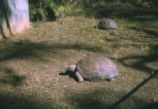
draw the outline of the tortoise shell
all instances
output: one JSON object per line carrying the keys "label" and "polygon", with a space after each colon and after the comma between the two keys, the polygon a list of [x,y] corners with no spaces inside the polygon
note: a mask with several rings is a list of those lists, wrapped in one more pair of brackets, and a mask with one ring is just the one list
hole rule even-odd
{"label": "tortoise shell", "polygon": [[98,28],[101,29],[116,29],[117,27],[117,25],[112,19],[106,18],[102,20],[98,23]]}
{"label": "tortoise shell", "polygon": [[115,77],[119,75],[118,70],[115,64],[110,60],[105,57],[101,56],[89,56],[87,57],[86,57],[80,60],[76,65],[76,70],[80,73],[83,78],[90,80],[101,80],[110,79]]}

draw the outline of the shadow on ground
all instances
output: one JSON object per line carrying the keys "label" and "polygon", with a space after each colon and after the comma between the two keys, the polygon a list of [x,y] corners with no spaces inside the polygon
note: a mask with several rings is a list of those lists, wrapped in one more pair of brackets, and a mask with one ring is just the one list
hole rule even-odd
{"label": "shadow on ground", "polygon": [[[42,61],[46,60],[39,54],[47,54],[49,52],[54,54],[61,50],[62,49],[67,50],[71,49],[78,50],[85,50],[93,52],[102,52],[103,50],[103,49],[96,45],[92,45],[85,43],[80,42],[72,43],[64,43],[66,44],[60,43],[56,43],[52,42],[52,44],[42,43],[38,43],[27,40],[22,40],[17,42],[9,40],[11,41],[9,41],[4,42],[0,48],[0,62],[1,62],[13,59],[25,59],[31,57],[35,59],[42,60]],[[1,41],[0,43],[1,45]]]}
{"label": "shadow on ground", "polygon": [[[147,55],[134,55],[128,56],[118,59],[118,62],[122,63],[124,66],[133,68],[134,69],[140,70],[144,72],[151,73],[153,72],[151,71],[156,71],[158,70],[156,65],[154,68],[153,68],[147,65],[149,63],[154,62],[158,62],[158,56],[157,58],[158,54],[158,45],[152,45],[150,49],[150,50]],[[130,61],[131,60],[136,60],[136,61],[131,63],[126,61]]]}
{"label": "shadow on ground", "polygon": [[136,109],[158,109],[158,102],[154,102],[156,103],[150,103],[143,106],[139,108]]}
{"label": "shadow on ground", "polygon": [[127,18],[132,21],[138,21],[142,22],[143,21],[154,20],[154,21],[158,18],[157,15],[158,14],[157,9],[140,8],[136,8],[135,6],[134,8],[116,7],[117,8],[111,7],[97,6],[94,8],[85,8],[84,11],[85,16],[90,17],[94,17],[99,19],[102,18],[106,17],[110,18],[108,17],[113,18]]}
{"label": "shadow on ground", "polygon": [[153,78],[156,76],[157,76],[158,72],[158,71],[153,72],[152,75],[151,73],[149,77],[145,79],[141,82],[135,87],[130,91],[122,97],[120,98],[122,99],[120,99],[111,106],[112,109],[114,109],[119,105],[126,100],[131,96],[139,90],[137,89],[139,89],[145,85],[147,83]]}
{"label": "shadow on ground", "polygon": [[[66,95],[66,100],[64,101],[68,101],[68,104],[71,104],[76,106],[75,109],[111,109],[134,109],[140,107],[142,107],[138,109],[148,109],[144,107],[148,106],[148,107],[150,106],[154,108],[152,109],[156,109],[157,105],[157,101],[152,101],[154,102],[147,103],[146,99],[142,98],[139,98],[134,95],[135,93],[153,78],[158,74],[158,71],[155,72],[149,75],[149,77],[148,77],[138,84],[132,89],[128,92],[123,92],[115,91],[112,89],[105,87],[107,88],[96,88],[85,90],[81,92],[71,91],[67,91],[65,95]],[[72,94],[69,96],[68,92]],[[149,95],[151,94],[147,93],[145,94],[149,94]],[[146,93],[144,92],[143,92],[144,94]],[[155,99],[154,97],[153,99]],[[146,105],[147,104],[149,105]]]}
{"label": "shadow on ground", "polygon": [[[129,94],[125,94],[125,92],[116,92],[108,88],[94,88],[96,89],[91,89],[80,92],[72,91],[68,92],[67,91],[65,95],[66,95],[65,101],[68,101],[66,102],[74,107],[72,108],[79,109],[132,109],[136,108],[141,107],[147,104],[148,103],[144,100],[140,98],[138,98],[132,95],[129,96],[118,104],[116,105],[117,102],[121,100],[118,100]],[[71,95],[67,94],[70,93],[71,93]],[[136,91],[135,89],[134,94]]]}
{"label": "shadow on ground", "polygon": [[[35,97],[29,97],[21,96],[18,94],[19,95],[9,94],[0,94],[0,108],[3,109],[53,109],[53,107],[52,107],[47,103],[40,101],[39,102],[36,98],[35,100]],[[52,102],[51,106],[53,104]]]}
{"label": "shadow on ground", "polygon": [[[101,4],[96,3],[92,3],[93,6],[87,7],[89,6],[82,7],[83,11],[79,11],[71,14],[75,16],[82,14],[86,16],[84,17],[93,17],[99,19],[107,17],[110,18],[126,18],[131,21],[138,21],[142,22],[147,21],[157,21],[158,17],[157,15],[158,13],[157,8],[158,10],[158,7],[153,7],[151,8],[138,6],[134,4],[129,3],[129,4],[124,2],[124,1],[119,1],[119,4],[118,1],[114,1],[108,2],[110,1],[105,1],[105,3],[99,3]],[[130,1],[125,1],[127,2],[129,2]],[[98,0],[97,2],[99,2]],[[136,2],[135,0],[134,2]]]}
{"label": "shadow on ground", "polygon": [[14,70],[10,68],[3,65],[0,65],[0,76],[1,74],[0,79],[0,83],[9,85],[17,87],[15,86],[19,86],[22,85],[24,81],[26,78],[27,77],[16,74]]}
{"label": "shadow on ground", "polygon": [[129,28],[132,29],[136,31],[141,31],[149,35],[150,36],[145,38],[149,38],[158,37],[158,26],[157,28],[155,27],[156,28],[152,27],[153,28],[149,27],[150,28],[141,27],[137,28],[139,27],[133,27]]}
{"label": "shadow on ground", "polygon": [[[130,67],[134,69],[142,71],[148,73],[152,73],[152,71],[154,71],[158,70],[158,46],[157,42],[158,42],[157,36],[158,36],[157,30],[154,31],[154,30],[143,29],[143,28],[144,27],[140,28],[133,27],[129,29],[134,29],[136,31],[142,31],[148,35],[148,37],[129,37],[121,37],[123,36],[115,37],[110,37],[104,38],[104,40],[109,42],[113,45],[110,45],[114,48],[118,48],[121,47],[125,48],[125,49],[129,47],[133,47],[132,49],[134,50],[135,48],[139,49],[139,48],[143,50],[145,47],[149,48],[149,50],[145,52],[147,53],[141,54],[139,52],[138,56],[134,51],[131,55],[122,54],[126,56],[121,57],[123,58],[118,58],[117,61],[122,64],[126,67]],[[127,41],[126,40],[130,42],[131,43],[125,43],[125,44],[120,41],[125,41],[123,40]]]}
{"label": "shadow on ground", "polygon": [[[116,96],[113,100],[112,97],[112,93],[115,95],[117,94],[115,93],[109,91],[110,90],[104,89],[92,89],[90,90],[91,89],[87,90],[81,92],[77,91],[78,92],[74,91],[71,92],[71,91],[66,92],[65,96],[66,95],[65,101],[67,101],[67,103],[75,107],[72,108],[79,109],[97,109],[95,108],[100,109],[109,109],[111,104],[112,104],[112,102],[118,98]],[[71,95],[67,94],[70,93],[71,93]]]}
{"label": "shadow on ground", "polygon": [[13,86],[18,86],[22,84],[22,83],[26,78],[25,76],[21,76],[16,74],[16,73],[13,68],[6,66],[8,65],[1,64],[6,61],[14,60],[18,59],[19,60],[24,60],[22,59],[29,61],[30,59],[30,61],[34,60],[38,62],[41,61],[43,62],[50,61],[46,58],[49,56],[53,56],[53,58],[58,57],[63,57],[65,58],[64,52],[61,53],[60,51],[63,50],[67,50],[71,49],[76,50],[85,50],[93,52],[103,52],[103,49],[96,45],[92,45],[85,43],[67,43],[65,44],[61,43],[57,43],[49,42],[52,44],[44,43],[39,43],[33,42],[29,40],[14,41],[7,39],[6,40],[2,40],[0,43],[0,72],[2,72],[3,76],[3,78],[0,78],[0,82],[4,84],[9,84]]}

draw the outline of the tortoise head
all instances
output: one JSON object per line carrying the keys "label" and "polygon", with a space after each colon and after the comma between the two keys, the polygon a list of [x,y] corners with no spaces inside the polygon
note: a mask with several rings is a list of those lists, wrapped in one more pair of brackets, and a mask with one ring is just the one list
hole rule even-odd
{"label": "tortoise head", "polygon": [[70,65],[67,67],[67,71],[69,71],[74,72],[76,68],[76,65]]}
{"label": "tortoise head", "polygon": [[76,67],[76,65],[70,65],[66,68],[67,69],[59,73],[61,75],[66,75],[71,73],[75,71]]}

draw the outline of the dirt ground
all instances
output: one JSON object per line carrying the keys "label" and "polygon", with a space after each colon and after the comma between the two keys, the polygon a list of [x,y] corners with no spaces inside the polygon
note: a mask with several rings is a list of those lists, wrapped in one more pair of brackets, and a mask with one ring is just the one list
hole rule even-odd
{"label": "dirt ground", "polygon": [[[112,107],[118,109],[157,109],[158,105],[158,76],[154,73],[158,68],[158,39],[157,22],[152,27],[146,27],[147,21],[143,26],[138,24],[137,22],[132,23],[125,19],[114,19],[118,25],[118,29],[112,30],[100,30],[94,27],[98,24],[99,19],[84,17],[86,16],[70,16],[65,18],[64,19],[63,24],[56,22],[44,22],[32,23],[32,28],[28,30],[24,33],[14,37],[0,41],[0,108],[3,109],[104,109]],[[121,75],[111,82],[106,81],[94,82],[85,81],[80,83],[70,76],[68,75],[59,75],[59,73],[65,70],[68,65],[74,64],[83,57],[91,55],[100,55],[105,56],[113,61],[117,66],[120,74]]]}

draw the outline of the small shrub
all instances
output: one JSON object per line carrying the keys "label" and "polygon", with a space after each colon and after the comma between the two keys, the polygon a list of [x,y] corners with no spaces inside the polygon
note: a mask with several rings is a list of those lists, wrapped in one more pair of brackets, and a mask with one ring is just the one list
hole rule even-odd
{"label": "small shrub", "polygon": [[67,1],[63,0],[33,0],[35,1],[30,1],[30,19],[34,21],[35,21],[43,20],[41,21],[49,20],[54,20],[58,17],[60,17],[60,14],[64,12],[67,8],[63,7],[66,5]]}
{"label": "small shrub", "polygon": [[46,21],[47,19],[48,13],[45,9],[39,8],[35,9],[34,9],[30,11],[30,19],[33,21]]}

